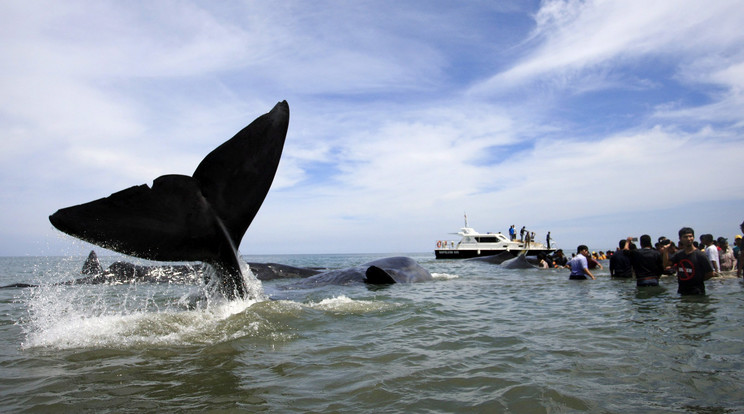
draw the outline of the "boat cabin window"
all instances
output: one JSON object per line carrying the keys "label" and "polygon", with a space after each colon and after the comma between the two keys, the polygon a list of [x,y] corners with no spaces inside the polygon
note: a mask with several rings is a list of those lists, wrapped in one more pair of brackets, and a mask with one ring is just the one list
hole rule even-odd
{"label": "boat cabin window", "polygon": [[496,235],[483,235],[475,237],[476,241],[480,243],[496,243],[504,241],[502,240]]}

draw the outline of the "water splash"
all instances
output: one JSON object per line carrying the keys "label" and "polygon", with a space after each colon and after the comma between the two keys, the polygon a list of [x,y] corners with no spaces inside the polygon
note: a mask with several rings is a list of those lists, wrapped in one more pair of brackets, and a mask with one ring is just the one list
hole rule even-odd
{"label": "water splash", "polygon": [[[68,286],[64,285],[46,284],[24,291],[19,299],[26,304],[26,316],[18,322],[25,336],[20,348],[27,349],[40,347],[58,349],[97,347],[126,348],[136,346],[185,345],[199,343],[216,343],[251,334],[261,329],[261,320],[243,320],[236,324],[227,322],[239,315],[245,314],[248,308],[257,303],[268,300],[261,283],[250,270],[249,266],[241,260],[241,272],[247,289],[245,298],[228,301],[208,284],[192,285],[166,284],[85,285]],[[186,306],[188,297],[199,297],[198,306]],[[215,270],[206,268],[207,273]],[[212,275],[212,280],[216,280],[216,275]]]}
{"label": "water splash", "polygon": [[[269,299],[265,293],[261,282],[251,270],[249,266],[241,257],[236,258],[240,266],[240,272],[242,279],[242,283],[245,295],[244,299],[255,301],[264,301]],[[205,295],[202,297],[209,302],[215,301],[220,302],[227,301],[221,289],[221,280],[217,270],[210,265],[205,263],[203,267],[204,271],[204,278],[207,282],[205,289]],[[241,298],[236,293],[235,298]]]}

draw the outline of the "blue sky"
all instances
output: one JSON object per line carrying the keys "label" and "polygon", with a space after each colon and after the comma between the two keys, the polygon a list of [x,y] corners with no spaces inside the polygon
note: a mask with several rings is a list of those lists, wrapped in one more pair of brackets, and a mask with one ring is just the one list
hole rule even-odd
{"label": "blue sky", "polygon": [[597,249],[611,248],[626,235],[674,236],[682,225],[732,239],[744,217],[744,185],[740,175],[744,153],[744,12],[740,1],[433,1],[204,2],[194,1],[0,1],[0,256],[82,254],[92,247],[60,233],[49,224],[48,216],[59,208],[90,201],[169,173],[190,174],[207,153],[282,99],[290,102],[291,120],[283,156],[271,191],[239,248],[243,254],[426,252],[461,227],[464,213],[477,231],[507,231],[509,225],[528,226],[541,240],[549,230],[560,246],[572,251],[581,242]]}

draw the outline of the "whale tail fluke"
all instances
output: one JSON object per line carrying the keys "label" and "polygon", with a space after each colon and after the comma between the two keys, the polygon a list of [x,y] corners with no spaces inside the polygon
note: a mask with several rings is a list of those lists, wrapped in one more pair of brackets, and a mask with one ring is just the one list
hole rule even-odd
{"label": "whale tail fluke", "polygon": [[239,246],[243,236],[257,213],[271,186],[280,160],[289,124],[289,106],[285,100],[276,104],[270,112],[259,117],[229,140],[218,147],[206,156],[198,166],[193,174],[193,178],[197,181],[202,194],[214,210],[224,225],[234,245]]}
{"label": "whale tail fluke", "polygon": [[167,175],[154,179],[152,186],[142,185],[129,188],[91,202],[58,210],[49,219],[56,228],[79,239],[122,253],[146,259],[162,261],[202,261],[214,265],[226,279],[223,283],[228,297],[234,297],[235,286],[243,294],[239,287],[243,280],[228,280],[241,277],[240,265],[236,259],[237,247],[264,200],[277,170],[288,128],[289,106],[285,100],[276,104],[270,112],[259,117],[205,157],[194,172],[193,177],[182,175]]}

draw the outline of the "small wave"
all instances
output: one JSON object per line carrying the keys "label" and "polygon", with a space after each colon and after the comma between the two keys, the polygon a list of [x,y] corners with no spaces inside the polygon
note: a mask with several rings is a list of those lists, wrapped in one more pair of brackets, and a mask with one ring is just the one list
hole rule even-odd
{"label": "small wave", "polygon": [[456,274],[442,273],[432,273],[432,277],[436,280],[447,280],[456,279],[460,277],[460,276]]}
{"label": "small wave", "polygon": [[311,302],[306,305],[311,308],[319,310],[337,313],[351,314],[373,312],[388,309],[396,305],[384,302],[361,300],[355,300],[343,295],[335,297],[324,299],[318,302]]}

